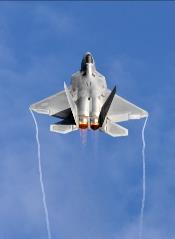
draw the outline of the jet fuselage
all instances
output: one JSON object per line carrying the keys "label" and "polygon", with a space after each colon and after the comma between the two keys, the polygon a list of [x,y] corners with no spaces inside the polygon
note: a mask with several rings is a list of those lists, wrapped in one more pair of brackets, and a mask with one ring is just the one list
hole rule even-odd
{"label": "jet fuselage", "polygon": [[100,127],[99,122],[99,116],[101,109],[102,106],[104,102],[104,98],[107,87],[105,77],[99,73],[96,69],[94,61],[92,56],[90,53],[86,53],[82,61],[81,67],[80,71],[72,75],[71,86],[72,86],[71,91],[72,95],[76,101],[77,103],[79,122],[79,128],[82,129],[90,128],[94,130],[98,129]]}

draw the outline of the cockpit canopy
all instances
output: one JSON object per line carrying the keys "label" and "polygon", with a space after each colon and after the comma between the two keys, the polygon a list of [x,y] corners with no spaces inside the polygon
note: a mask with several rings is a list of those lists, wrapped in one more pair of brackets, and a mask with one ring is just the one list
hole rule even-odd
{"label": "cockpit canopy", "polygon": [[93,59],[91,54],[89,53],[90,54],[86,54],[85,57],[85,63],[93,63]]}
{"label": "cockpit canopy", "polygon": [[88,63],[94,64],[94,60],[91,54],[92,53],[87,52],[84,56],[81,63],[81,71],[85,71],[86,69],[86,64],[90,64]]}

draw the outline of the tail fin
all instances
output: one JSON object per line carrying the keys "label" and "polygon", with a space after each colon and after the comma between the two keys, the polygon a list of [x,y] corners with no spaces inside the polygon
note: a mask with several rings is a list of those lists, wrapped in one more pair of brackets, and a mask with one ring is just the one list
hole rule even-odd
{"label": "tail fin", "polygon": [[68,101],[73,115],[75,122],[78,128],[78,119],[77,106],[72,97],[68,88],[67,87],[66,83],[64,81],[64,87]]}
{"label": "tail fin", "polygon": [[109,120],[107,119],[105,123],[104,123],[102,128],[100,130],[105,133],[109,135],[114,137],[127,136],[128,134],[128,129],[125,128],[117,124],[113,123]]}
{"label": "tail fin", "polygon": [[100,127],[102,127],[105,120],[105,119],[110,107],[116,92],[116,85],[108,97],[101,109],[101,110],[99,117],[99,121],[98,119]]}

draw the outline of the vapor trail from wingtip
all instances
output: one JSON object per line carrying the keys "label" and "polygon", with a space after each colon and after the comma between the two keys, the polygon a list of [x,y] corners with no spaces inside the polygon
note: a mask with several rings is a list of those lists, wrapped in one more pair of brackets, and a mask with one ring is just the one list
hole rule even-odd
{"label": "vapor trail from wingtip", "polygon": [[40,181],[41,189],[42,193],[42,197],[44,209],[45,215],[46,224],[48,236],[48,239],[52,239],[51,234],[49,218],[47,205],[46,200],[45,190],[44,188],[43,177],[41,163],[41,155],[40,150],[41,146],[40,148],[39,136],[38,125],[35,117],[34,114],[30,108],[29,109],[30,111],[34,121],[36,130],[36,138],[38,149],[38,165]]}
{"label": "vapor trail from wingtip", "polygon": [[140,218],[139,236],[139,239],[142,239],[143,233],[143,224],[144,212],[145,204],[146,188],[146,174],[145,170],[146,172],[145,157],[145,149],[146,145],[145,140],[145,128],[147,123],[148,117],[146,117],[142,130],[142,168],[143,172],[142,185],[142,199],[141,203]]}

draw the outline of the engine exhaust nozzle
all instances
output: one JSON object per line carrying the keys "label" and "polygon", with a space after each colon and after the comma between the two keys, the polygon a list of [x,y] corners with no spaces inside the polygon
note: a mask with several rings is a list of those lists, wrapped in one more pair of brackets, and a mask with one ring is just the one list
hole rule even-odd
{"label": "engine exhaust nozzle", "polygon": [[90,123],[90,127],[92,130],[96,130],[99,129],[100,125],[99,126],[98,118],[91,118]]}
{"label": "engine exhaust nozzle", "polygon": [[87,129],[88,127],[88,121],[87,117],[80,117],[79,122],[79,128],[82,129]]}

